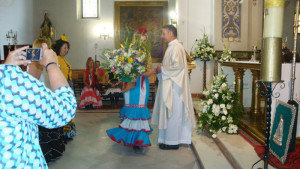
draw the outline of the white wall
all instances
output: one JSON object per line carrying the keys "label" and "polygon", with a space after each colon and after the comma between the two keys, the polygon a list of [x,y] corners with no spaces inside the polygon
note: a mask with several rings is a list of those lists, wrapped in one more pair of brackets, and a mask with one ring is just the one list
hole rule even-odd
{"label": "white wall", "polygon": [[[35,26],[35,30],[37,34],[39,31],[38,29],[43,20],[43,14],[46,9],[49,13],[49,17],[51,20],[57,35],[57,40],[61,34],[65,33],[68,38],[71,45],[71,48],[67,57],[67,59],[71,64],[73,69],[83,69],[87,58],[95,56],[95,49],[94,47],[97,42],[98,46],[97,55],[101,54],[101,49],[110,48],[114,48],[114,41],[113,37],[108,40],[100,40],[99,35],[95,29],[99,27],[99,25],[103,24],[108,25],[112,36],[114,32],[114,0],[100,0],[100,20],[83,20],[77,19],[77,9],[76,4],[79,0],[37,0],[36,4],[38,5],[38,9],[36,11],[36,17],[37,23]],[[168,0],[168,5],[169,11],[175,10],[176,0]],[[96,58],[100,59],[99,57]]]}
{"label": "white wall", "polygon": [[[199,39],[203,37],[204,26],[206,34],[209,36],[209,41],[213,43],[213,39],[214,29],[213,25],[214,21],[214,1],[208,0],[178,0],[178,39],[183,42],[183,44],[188,53],[189,53],[196,39]],[[200,61],[196,61],[197,68],[192,71],[191,76],[191,93],[201,93],[203,88],[203,62]],[[207,62],[207,85],[211,81],[213,74],[213,62]]]}
{"label": "white wall", "polygon": [[[98,43],[99,48],[114,48],[114,42],[113,38],[106,41],[101,40],[94,30],[99,24],[108,24],[113,26],[114,20],[114,0],[101,0],[100,16],[100,20],[77,20],[77,0],[28,0],[24,1],[10,0],[0,0],[0,21],[1,25],[0,30],[0,45],[6,45],[5,33],[12,28],[16,31],[18,31],[19,44],[31,44],[39,35],[39,28],[43,20],[45,10],[47,10],[57,35],[56,38],[65,33],[69,40],[71,45],[71,48],[67,57],[68,60],[71,64],[73,69],[82,69],[88,56],[94,57],[95,53],[94,44]],[[213,39],[213,1],[209,0],[168,0],[168,7],[169,11],[174,11],[178,8],[178,30],[179,38],[184,44],[185,49],[189,52],[196,38],[198,39],[202,37],[202,29],[205,25],[206,32],[209,36],[211,42]],[[202,62],[197,62],[198,67],[191,73],[191,85],[192,93],[201,93],[202,89]],[[208,63],[207,68],[207,81],[211,80],[213,72],[213,67],[212,63]],[[115,28],[112,27],[112,33]]]}
{"label": "white wall", "polygon": [[7,45],[9,43],[6,39],[6,34],[11,28],[13,31],[17,31],[18,39],[17,37],[18,43],[19,44],[32,44],[32,43],[36,36],[35,35],[33,30],[34,22],[34,4],[32,0],[27,1],[21,0],[0,0],[0,24],[1,22],[0,31],[0,43],[1,59],[4,59],[3,49],[3,45]]}

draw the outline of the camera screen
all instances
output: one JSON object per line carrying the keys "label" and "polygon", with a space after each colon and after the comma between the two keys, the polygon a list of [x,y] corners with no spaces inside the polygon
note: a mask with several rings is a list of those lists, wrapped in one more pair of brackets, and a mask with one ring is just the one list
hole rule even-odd
{"label": "camera screen", "polygon": [[31,49],[27,49],[26,52],[26,60],[37,61],[39,61],[41,58],[41,54],[42,50],[41,52],[42,49],[36,48],[29,48]]}

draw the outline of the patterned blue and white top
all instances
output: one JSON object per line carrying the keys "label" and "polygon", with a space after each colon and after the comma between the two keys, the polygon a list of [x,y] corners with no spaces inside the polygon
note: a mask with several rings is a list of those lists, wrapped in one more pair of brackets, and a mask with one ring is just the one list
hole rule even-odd
{"label": "patterned blue and white top", "polygon": [[16,168],[25,169],[48,168],[39,144],[38,125],[48,128],[56,128],[66,125],[75,115],[77,105],[72,88],[63,86],[57,89],[53,92],[44,86],[45,85],[27,73],[24,73],[19,67],[10,65],[0,65],[0,124],[0,169],[7,169]]}

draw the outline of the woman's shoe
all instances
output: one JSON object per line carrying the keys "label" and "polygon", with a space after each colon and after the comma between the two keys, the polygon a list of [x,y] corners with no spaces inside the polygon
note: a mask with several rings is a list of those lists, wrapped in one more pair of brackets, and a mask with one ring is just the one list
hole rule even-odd
{"label": "woman's shoe", "polygon": [[134,150],[136,154],[144,154],[146,152],[146,148],[144,147],[142,147],[134,146],[133,149]]}

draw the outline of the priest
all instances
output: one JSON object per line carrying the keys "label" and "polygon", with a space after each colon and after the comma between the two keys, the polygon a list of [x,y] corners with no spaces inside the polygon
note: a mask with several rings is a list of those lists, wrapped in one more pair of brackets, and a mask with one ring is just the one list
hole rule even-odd
{"label": "priest", "polygon": [[192,101],[188,76],[187,57],[186,59],[185,51],[181,43],[177,39],[177,29],[172,25],[165,25],[162,30],[162,38],[168,45],[162,64],[156,67],[155,71],[159,80],[155,103],[153,110],[152,120],[152,124],[157,125],[159,130],[158,138],[159,148],[165,150],[178,149],[180,144],[191,144],[191,135],[192,129],[195,125],[194,111]]}

